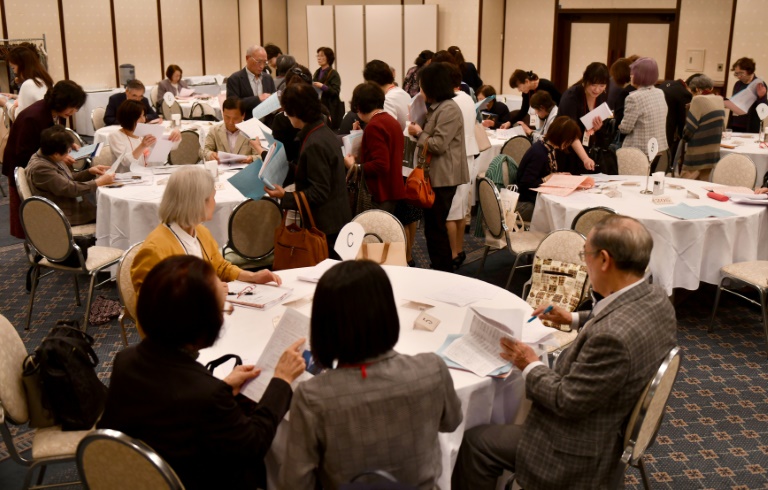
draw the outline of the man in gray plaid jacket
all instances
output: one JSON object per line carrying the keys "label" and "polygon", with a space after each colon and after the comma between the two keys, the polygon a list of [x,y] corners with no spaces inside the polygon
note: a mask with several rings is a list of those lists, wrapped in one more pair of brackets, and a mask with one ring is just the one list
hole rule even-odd
{"label": "man in gray plaid jacket", "polygon": [[[631,218],[613,215],[598,223],[589,234],[583,254],[596,297],[601,298],[590,312],[571,313],[557,307],[540,318],[559,323],[569,323],[580,331],[572,345],[561,354],[554,369],[547,368],[528,345],[502,339],[502,355],[522,371],[528,397],[533,403],[524,425],[488,425],[476,427],[465,433],[453,478],[453,489],[493,489],[504,468],[515,472],[518,483],[527,490],[546,489],[608,489],[621,484],[624,467],[620,462],[623,442],[623,429],[630,412],[667,353],[676,345],[676,321],[674,309],[663,290],[648,283],[644,276],[653,245],[652,238],[643,225]],[[544,310],[543,306],[533,312],[537,316]]]}

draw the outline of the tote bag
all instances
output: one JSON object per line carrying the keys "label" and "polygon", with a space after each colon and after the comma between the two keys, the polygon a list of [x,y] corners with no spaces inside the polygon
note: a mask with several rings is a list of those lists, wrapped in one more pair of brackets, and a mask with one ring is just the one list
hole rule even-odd
{"label": "tote bag", "polygon": [[431,159],[431,155],[428,151],[428,142],[425,142],[420,156],[418,160],[418,167],[413,170],[408,177],[405,184],[405,201],[413,206],[421,208],[432,208],[435,199],[435,195],[429,179],[429,167]]}
{"label": "tote bag", "polygon": [[[296,192],[297,205],[301,218],[301,227],[294,223],[286,225],[286,214],[284,215],[283,222],[275,231],[275,241],[273,270],[281,270],[304,267],[311,267],[329,257],[326,235],[316,227],[309,205],[303,192]],[[306,216],[302,209],[306,208]]]}

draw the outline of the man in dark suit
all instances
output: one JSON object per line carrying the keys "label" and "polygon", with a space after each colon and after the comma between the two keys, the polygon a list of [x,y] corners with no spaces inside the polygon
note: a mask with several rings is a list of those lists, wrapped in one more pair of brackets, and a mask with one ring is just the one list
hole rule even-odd
{"label": "man in dark suit", "polygon": [[227,98],[234,97],[241,99],[246,120],[251,119],[253,109],[270,96],[275,90],[274,82],[271,76],[263,71],[268,61],[267,54],[264,48],[260,46],[251,46],[246,52],[246,66],[241,70],[230,75],[227,82]]}
{"label": "man in dark suit", "polygon": [[656,85],[664,94],[668,109],[666,127],[667,140],[669,147],[669,160],[673,159],[676,153],[677,147],[682,136],[688,110],[688,106],[691,102],[692,96],[686,87],[686,84],[681,80],[666,80]]}
{"label": "man in dark suit", "polygon": [[161,123],[162,119],[151,106],[148,100],[144,97],[145,91],[145,87],[141,81],[134,79],[127,83],[125,92],[111,95],[104,116],[104,121],[105,125],[113,125],[118,124],[117,117],[117,111],[120,105],[126,100],[135,100],[143,103],[144,107],[145,118],[147,123]]}
{"label": "man in dark suit", "polygon": [[565,488],[572,489],[612,489],[623,475],[624,466],[620,461],[623,443],[622,432],[628,416],[665,356],[676,344],[676,322],[674,309],[663,290],[643,279],[652,249],[652,238],[642,224],[629,217],[613,215],[598,223],[589,234],[583,254],[597,300],[591,312],[571,313],[557,306],[545,316],[543,306],[532,312],[541,318],[558,323],[569,323],[580,331],[573,344],[560,355],[554,368],[550,369],[540,362],[532,348],[517,341],[501,339],[502,356],[522,371],[527,397],[533,403],[524,425],[488,425],[476,427],[465,433],[453,478],[453,489],[493,489],[504,468],[513,471],[520,486],[528,490]]}

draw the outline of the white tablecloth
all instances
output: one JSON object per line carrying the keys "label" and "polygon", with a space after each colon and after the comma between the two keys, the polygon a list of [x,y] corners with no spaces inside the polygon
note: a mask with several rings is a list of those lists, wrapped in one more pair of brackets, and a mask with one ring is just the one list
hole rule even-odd
{"label": "white tablecloth", "polygon": [[[98,187],[97,198],[96,237],[97,245],[119,248],[125,250],[134,244],[145,239],[148,234],[160,223],[158,212],[165,185],[158,185],[162,181],[167,181],[169,175],[156,175],[151,185],[128,185],[118,188]],[[228,221],[233,209],[246,198],[226,180],[236,173],[228,171],[221,174],[216,185],[216,205],[212,221],[204,223],[220,246],[226,244],[228,236]]]}
{"label": "white tablecloth", "polygon": [[520,109],[522,105],[522,96],[518,94],[503,94],[499,97],[503,98],[510,111],[514,111]]}
{"label": "white tablecloth", "polygon": [[749,157],[755,164],[757,171],[755,186],[759,187],[762,183],[764,175],[768,172],[768,148],[759,148],[758,135],[755,133],[734,133],[731,141],[723,141],[727,144],[731,143],[739,145],[734,149],[721,148],[721,158],[731,153],[743,154]]}
{"label": "white tablecloth", "polygon": [[[442,321],[434,332],[415,330],[411,327],[419,312],[398,306],[401,328],[399,341],[395,348],[398,352],[411,355],[438,350],[449,334],[459,333],[465,316],[466,309],[428,299],[424,296],[425,292],[454,287],[469,289],[480,284],[486,288],[488,284],[464,276],[425,269],[384,266],[392,283],[397,304],[402,305],[406,299],[422,300],[437,305],[429,313]],[[496,380],[452,369],[451,373],[457,394],[461,401],[464,420],[455,432],[440,434],[439,439],[442,452],[442,474],[437,486],[446,489],[450,488],[450,477],[464,431],[478,425],[490,423],[513,423],[524,397],[524,384],[519,371],[514,370],[506,380]],[[286,309],[280,304],[266,311],[237,307],[232,317],[227,317],[220,338],[213,347],[201,351],[198,361],[204,364],[223,355],[233,353],[240,355],[245,363],[255,363],[266,345],[274,328],[273,321]],[[289,420],[284,420],[280,425],[267,460],[270,488],[276,488],[272,479],[277,476],[286,446]],[[473,305],[500,308],[521,308],[527,316],[532,310],[522,299],[503,289],[495,287],[496,294],[493,299],[479,301]],[[285,301],[313,293],[316,285],[295,280],[302,269],[280,271],[284,285],[295,288],[293,296]],[[298,310],[307,315],[311,315],[311,305],[306,305]],[[219,369],[215,375],[222,377],[228,374],[228,369]],[[529,325],[539,324],[537,320]]]}
{"label": "white tablecloth", "polygon": [[[666,194],[676,204],[683,202],[691,206],[705,205],[728,210],[738,215],[733,217],[690,220],[681,220],[656,211],[657,206],[650,201],[653,196],[638,193],[644,188],[646,177],[623,176],[628,181],[640,182],[640,186],[625,186],[620,183],[616,187],[622,194],[622,198],[611,198],[593,191],[579,191],[566,197],[559,197],[543,194],[538,196],[531,224],[531,230],[546,232],[563,228],[569,228],[577,213],[588,207],[605,206],[613,209],[618,213],[634,217],[645,225],[653,237],[654,245],[650,265],[654,283],[659,284],[671,295],[673,288],[697,289],[700,282],[719,284],[721,267],[736,262],[768,259],[768,210],[765,206],[743,205],[709,199],[703,189],[708,183],[690,180],[666,178]],[[668,184],[681,185],[699,195],[701,199],[688,199],[686,190],[672,190]]]}

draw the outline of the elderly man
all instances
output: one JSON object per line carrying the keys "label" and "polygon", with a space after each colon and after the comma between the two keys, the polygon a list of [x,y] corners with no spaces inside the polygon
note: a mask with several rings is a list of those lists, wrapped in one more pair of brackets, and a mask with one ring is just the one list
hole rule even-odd
{"label": "elderly man", "polygon": [[126,86],[125,92],[111,95],[104,116],[104,123],[107,125],[114,125],[118,124],[117,117],[117,111],[120,105],[126,100],[133,100],[141,102],[144,106],[144,110],[145,118],[147,123],[161,123],[162,119],[151,106],[148,100],[144,97],[145,91],[145,86],[141,81],[134,79],[129,82]]}
{"label": "elderly man", "polygon": [[274,82],[271,76],[263,71],[268,61],[267,54],[264,48],[260,46],[251,46],[246,52],[246,66],[241,70],[230,75],[227,82],[227,97],[235,97],[241,99],[246,119],[250,119],[254,108],[271,95],[275,91]]}
{"label": "elderly man", "polygon": [[571,313],[557,306],[545,316],[543,306],[533,312],[541,318],[559,323],[569,323],[580,331],[572,345],[561,354],[554,369],[547,368],[528,345],[506,339],[501,341],[502,357],[511,361],[521,371],[532,407],[524,425],[488,425],[476,427],[465,433],[453,478],[453,489],[493,489],[504,468],[515,472],[518,483],[527,490],[567,488],[572,489],[613,489],[624,468],[620,461],[623,441],[622,430],[629,414],[666,354],[676,345],[676,321],[673,307],[661,289],[648,283],[643,277],[653,245],[651,236],[642,224],[631,218],[615,215],[599,222],[589,234],[583,254],[597,302],[591,312]]}
{"label": "elderly man", "polygon": [[234,97],[225,100],[222,107],[223,122],[215,125],[207,134],[204,146],[201,150],[201,156],[205,161],[214,160],[221,161],[219,152],[248,156],[242,163],[252,163],[255,156],[260,156],[262,149],[258,140],[251,140],[235,126],[244,120],[243,105],[241,100]]}

